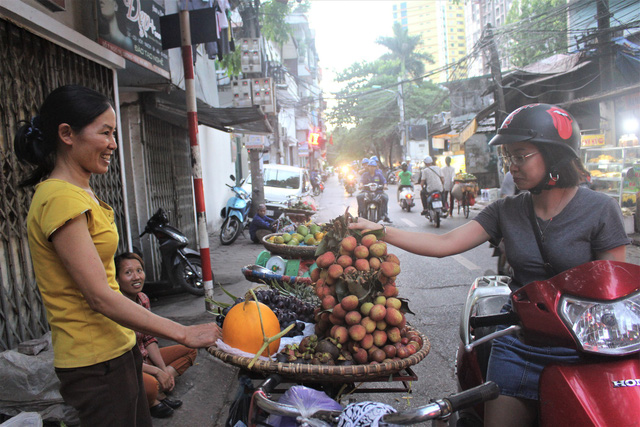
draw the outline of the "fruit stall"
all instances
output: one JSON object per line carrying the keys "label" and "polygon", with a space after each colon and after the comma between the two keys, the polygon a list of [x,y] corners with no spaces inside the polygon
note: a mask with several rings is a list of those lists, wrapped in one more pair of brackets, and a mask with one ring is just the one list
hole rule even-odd
{"label": "fruit stall", "polygon": [[[401,269],[398,257],[389,252],[380,230],[360,232],[347,228],[352,217],[347,213],[326,224],[308,224],[286,237],[279,233],[265,237],[264,244],[270,254],[269,260],[276,257],[296,259],[309,267],[288,270],[277,263],[248,266],[242,270],[247,278],[259,284],[241,298],[230,295],[234,302],[221,305],[216,320],[222,328],[223,336],[217,347],[209,347],[209,352],[221,360],[238,367],[253,378],[262,378],[274,373],[281,375],[286,381],[315,387],[337,396],[344,392],[373,392],[408,391],[409,382],[418,380],[411,367],[426,358],[431,345],[425,335],[411,326],[407,319],[411,312],[408,299],[402,297],[398,279]],[[369,383],[380,382],[372,388],[355,383]]]}

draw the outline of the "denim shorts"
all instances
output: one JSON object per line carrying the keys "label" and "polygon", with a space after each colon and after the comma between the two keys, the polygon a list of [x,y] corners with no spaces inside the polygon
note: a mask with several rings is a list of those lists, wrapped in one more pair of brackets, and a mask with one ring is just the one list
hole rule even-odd
{"label": "denim shorts", "polygon": [[495,382],[500,388],[500,394],[519,398],[535,400],[539,399],[538,388],[541,372],[549,364],[573,364],[580,361],[578,350],[562,347],[540,347],[523,344],[516,336],[509,335],[493,340],[487,374],[487,379]]}
{"label": "denim shorts", "polygon": [[[500,394],[513,397],[534,400],[539,400],[538,387],[542,371],[549,364],[577,364],[581,359],[577,350],[564,347],[536,346],[526,345],[514,335],[507,335],[493,340],[487,371],[487,380],[494,381],[500,388]],[[502,307],[501,312],[511,311],[511,300]],[[506,324],[497,328],[499,330],[507,328]]]}

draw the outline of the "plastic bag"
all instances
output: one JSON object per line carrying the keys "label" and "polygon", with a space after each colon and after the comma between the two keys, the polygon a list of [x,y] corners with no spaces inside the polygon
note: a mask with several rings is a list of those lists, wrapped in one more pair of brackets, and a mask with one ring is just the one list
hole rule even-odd
{"label": "plastic bag", "polygon": [[[397,412],[394,408],[389,405],[383,403],[366,401],[351,404],[347,406],[338,419],[338,427],[377,427],[380,425],[380,421],[384,415]],[[397,426],[394,424],[383,424],[386,426]]]}
{"label": "plastic bag", "polygon": [[22,412],[17,415],[11,418],[0,425],[0,427],[43,427],[43,421],[40,415],[36,412]]}
{"label": "plastic bag", "polygon": [[[293,386],[283,394],[279,400],[280,403],[287,404],[296,407],[301,413],[302,418],[309,417],[319,410],[340,411],[344,408],[339,403],[329,397],[326,393],[303,386]],[[275,427],[294,427],[298,425],[295,418],[291,417],[285,417],[277,415],[271,415],[268,419],[268,423]]]}

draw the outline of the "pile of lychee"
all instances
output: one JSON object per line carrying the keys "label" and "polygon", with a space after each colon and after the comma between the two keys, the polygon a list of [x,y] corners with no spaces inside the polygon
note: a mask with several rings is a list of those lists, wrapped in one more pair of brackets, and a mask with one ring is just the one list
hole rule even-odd
{"label": "pile of lychee", "polygon": [[423,344],[422,338],[418,332],[406,326],[405,312],[407,308],[406,301],[398,297],[396,278],[400,271],[400,261],[395,255],[387,253],[387,243],[378,240],[374,234],[365,234],[358,243],[356,236],[350,235],[342,239],[336,252],[328,251],[316,258],[317,267],[311,274],[317,296],[321,299],[321,307],[315,311],[315,333],[320,337],[331,337],[344,349],[348,350],[356,364],[378,363],[406,358],[420,350]]}

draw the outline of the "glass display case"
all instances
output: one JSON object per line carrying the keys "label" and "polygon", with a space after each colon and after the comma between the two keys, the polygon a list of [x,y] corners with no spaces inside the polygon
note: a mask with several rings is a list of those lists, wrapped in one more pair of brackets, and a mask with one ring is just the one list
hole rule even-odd
{"label": "glass display case", "polygon": [[638,186],[638,179],[634,172],[640,167],[640,146],[633,146],[629,147],[609,147],[587,148],[583,149],[583,158],[585,166],[591,175],[593,189],[609,195],[617,199],[621,206],[626,207],[631,207],[635,206],[636,198],[636,194],[640,189]]}

